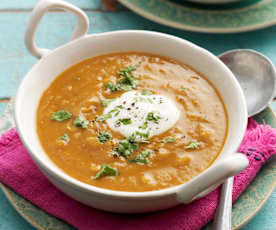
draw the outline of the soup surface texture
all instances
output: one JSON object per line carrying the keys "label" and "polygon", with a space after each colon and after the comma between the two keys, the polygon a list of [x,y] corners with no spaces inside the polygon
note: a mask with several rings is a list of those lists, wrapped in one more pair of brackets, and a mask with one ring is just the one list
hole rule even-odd
{"label": "soup surface texture", "polygon": [[83,61],[71,67],[57,77],[42,96],[37,113],[37,130],[40,141],[45,151],[56,165],[71,176],[85,183],[108,189],[124,191],[146,191],[157,190],[185,183],[210,166],[222,149],[227,133],[227,114],[223,103],[215,88],[200,74],[185,64],[165,57],[145,53],[129,52],[127,53],[116,53],[94,57]]}

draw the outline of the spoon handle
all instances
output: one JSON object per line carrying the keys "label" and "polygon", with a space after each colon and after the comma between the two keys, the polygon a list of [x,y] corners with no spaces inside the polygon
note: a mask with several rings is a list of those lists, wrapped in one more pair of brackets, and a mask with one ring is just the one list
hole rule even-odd
{"label": "spoon handle", "polygon": [[233,183],[234,177],[230,177],[232,178],[227,179],[223,185],[222,188],[221,192],[218,206],[216,212],[213,225],[211,230],[231,230],[232,224],[231,220],[232,212],[232,193]]}

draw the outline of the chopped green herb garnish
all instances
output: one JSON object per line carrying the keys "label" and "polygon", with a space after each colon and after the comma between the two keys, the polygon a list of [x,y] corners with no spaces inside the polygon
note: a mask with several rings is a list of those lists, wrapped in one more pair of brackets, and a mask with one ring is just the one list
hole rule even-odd
{"label": "chopped green herb garnish", "polygon": [[181,87],[182,92],[183,91],[186,91],[188,89],[184,87]]}
{"label": "chopped green herb garnish", "polygon": [[144,122],[142,126],[139,126],[139,128],[144,130],[147,129],[148,125],[148,122]]}
{"label": "chopped green herb garnish", "polygon": [[115,176],[119,175],[119,171],[118,171],[114,168],[113,168],[110,166],[106,164],[102,164],[100,169],[94,177],[94,179],[99,179],[100,177],[107,176]]}
{"label": "chopped green herb garnish", "polygon": [[186,146],[185,145],[185,149],[196,149],[200,147],[200,143],[196,141],[192,141],[191,143],[190,141],[190,144]]}
{"label": "chopped green herb garnish", "polygon": [[113,99],[107,99],[102,101],[102,105],[103,107],[107,107],[109,104],[115,100],[115,98],[111,98]]}
{"label": "chopped green herb garnish", "polygon": [[103,131],[100,131],[98,135],[98,138],[99,142],[103,144],[104,143],[111,139],[112,136],[110,136],[112,135],[108,133]]}
{"label": "chopped green herb garnish", "polygon": [[117,122],[124,123],[122,124],[127,125],[131,124],[131,118],[125,118],[121,119],[118,119]]}
{"label": "chopped green herb garnish", "polygon": [[149,112],[147,115],[146,120],[151,121],[155,121],[153,122],[158,123],[158,120],[162,118],[161,117],[158,112]]}
{"label": "chopped green herb garnish", "polygon": [[62,140],[67,143],[68,143],[70,139],[68,135],[65,133],[59,138]]}
{"label": "chopped green herb garnish", "polygon": [[114,106],[116,107],[109,112],[109,113],[113,113],[119,111],[119,109],[123,109],[124,107],[121,105],[116,105],[118,106]]}
{"label": "chopped green herb garnish", "polygon": [[133,134],[128,137],[127,138],[128,141],[131,142],[135,142],[136,138],[136,134]]}
{"label": "chopped green herb garnish", "polygon": [[110,113],[105,113],[107,114],[103,114],[98,117],[97,117],[96,121],[104,121],[108,119],[112,118],[112,114]]}
{"label": "chopped green herb garnish", "polygon": [[149,137],[149,133],[144,133],[137,131],[136,130],[136,135],[140,136],[141,137],[148,138]]}
{"label": "chopped green herb garnish", "polygon": [[153,94],[151,93],[153,92],[148,91],[142,91],[142,95],[148,96]]}
{"label": "chopped green herb garnish", "polygon": [[154,103],[152,99],[151,98],[147,98],[147,101],[152,104]]}
{"label": "chopped green herb garnish", "polygon": [[139,101],[142,102],[149,103],[153,104],[154,103],[152,99],[151,98],[139,97],[135,97],[134,100],[135,103]]}
{"label": "chopped green herb garnish", "polygon": [[129,160],[129,162],[134,163],[142,164],[146,164],[151,165],[151,162],[147,159],[153,152],[150,150],[145,150],[143,151],[136,155],[137,156],[133,159]]}
{"label": "chopped green herb garnish", "polygon": [[112,92],[117,91],[119,90],[118,86],[115,84],[111,82],[107,82],[109,83],[104,84],[104,86],[112,91]]}
{"label": "chopped green herb garnish", "polygon": [[127,74],[131,74],[131,72],[136,70],[137,68],[137,66],[127,66],[129,67],[125,67],[124,69],[119,70],[117,74],[120,76],[125,76]]}
{"label": "chopped green herb garnish", "polygon": [[123,109],[124,108],[123,105],[118,105],[114,107],[118,109]]}
{"label": "chopped green herb garnish", "polygon": [[120,90],[129,91],[133,89],[134,88],[130,85],[126,84],[120,84],[119,87]]}
{"label": "chopped green herb garnish", "polygon": [[122,77],[118,80],[118,81],[120,88],[126,91],[130,90],[137,87],[139,84],[139,82],[137,78],[132,75],[132,72],[136,70],[138,68],[135,66],[128,66],[130,67],[125,67],[125,68],[118,71],[118,75]]}
{"label": "chopped green herb garnish", "polygon": [[121,105],[116,105],[118,106],[114,106],[116,107],[108,113],[112,114],[110,113],[115,113],[114,116],[118,116],[120,112],[120,108],[121,109],[125,108]]}
{"label": "chopped green herb garnish", "polygon": [[176,138],[172,137],[169,137],[164,139],[160,142],[165,143],[175,143],[176,142]]}
{"label": "chopped green herb garnish", "polygon": [[74,80],[80,80],[80,77],[74,77]]}
{"label": "chopped green herb garnish", "polygon": [[72,116],[73,115],[69,112],[65,110],[62,110],[58,111],[52,114],[51,119],[51,120],[55,120],[60,122],[71,118]]}
{"label": "chopped green herb garnish", "polygon": [[118,146],[114,147],[113,151],[123,157],[127,158],[132,154],[134,150],[138,149],[139,146],[138,143],[135,142],[136,138],[136,134],[132,134],[132,135],[124,139],[119,142]]}
{"label": "chopped green herb garnish", "polygon": [[78,127],[84,128],[84,129],[88,128],[89,122],[89,121],[82,117],[77,117],[74,121],[74,125]]}
{"label": "chopped green herb garnish", "polygon": [[108,112],[108,113],[100,115],[96,120],[97,121],[104,121],[108,119],[112,118],[112,113],[114,113],[114,116],[118,116],[120,112],[120,108],[121,109],[125,108],[121,105],[117,105],[116,107],[115,105],[115,108]]}
{"label": "chopped green herb garnish", "polygon": [[132,72],[136,70],[137,67],[135,66],[131,66],[127,67],[124,67],[126,68],[122,69],[117,73],[121,78],[118,79],[117,84],[115,84],[111,82],[106,83],[105,86],[106,87],[110,89],[112,91],[120,91],[122,90],[127,91],[131,90],[135,88],[139,85],[139,81],[136,77],[132,75]]}

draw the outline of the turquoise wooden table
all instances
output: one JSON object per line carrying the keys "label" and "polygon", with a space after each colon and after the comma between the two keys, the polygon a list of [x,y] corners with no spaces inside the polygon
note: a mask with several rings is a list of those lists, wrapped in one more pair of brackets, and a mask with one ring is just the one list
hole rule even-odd
{"label": "turquoise wooden table", "polygon": [[[276,26],[252,32],[233,34],[206,34],[183,31],[171,28],[154,23],[135,14],[119,4],[111,11],[112,5],[107,7],[99,0],[70,0],[70,2],[84,9],[88,15],[91,23],[89,33],[96,33],[115,30],[126,29],[141,29],[158,31],[175,35],[193,42],[209,50],[217,55],[229,49],[242,48],[251,48],[261,52],[268,56],[276,64]],[[20,82],[26,73],[37,60],[28,53],[24,46],[24,32],[29,15],[37,0],[1,0],[0,5],[0,111],[0,115],[3,111],[8,101],[15,93]],[[37,43],[42,47],[46,47],[52,49],[60,45],[70,39],[71,31],[75,23],[75,18],[70,14],[57,10],[53,10],[44,17],[37,33]],[[0,230],[33,230],[34,228],[23,219],[14,209],[4,195],[0,190]],[[262,209],[242,230],[271,230],[276,229],[276,219],[274,213],[276,213],[276,191],[274,191],[271,196]],[[276,112],[276,102],[272,106]]]}

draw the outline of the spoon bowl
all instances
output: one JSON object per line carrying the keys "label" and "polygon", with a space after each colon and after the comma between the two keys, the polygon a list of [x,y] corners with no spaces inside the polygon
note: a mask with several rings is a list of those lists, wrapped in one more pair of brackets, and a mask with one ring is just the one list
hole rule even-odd
{"label": "spoon bowl", "polygon": [[242,88],[245,96],[248,110],[248,115],[252,116],[264,110],[267,106],[272,100],[275,95],[276,87],[276,74],[275,69],[271,61],[266,57],[260,53],[253,50],[247,49],[237,49],[223,53],[219,57],[233,73],[236,77]]}
{"label": "spoon bowl", "polygon": [[[246,99],[247,108],[249,117],[258,113],[265,109],[275,96],[276,80],[276,74],[274,66],[269,59],[260,53],[249,49],[236,49],[224,53],[219,56],[221,60],[233,73],[240,84]],[[222,187],[219,203],[214,220],[212,230],[231,230],[232,196],[233,176],[225,181]]]}

